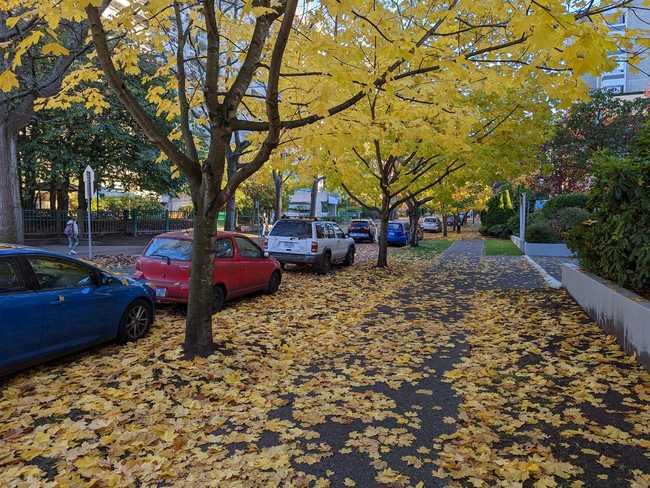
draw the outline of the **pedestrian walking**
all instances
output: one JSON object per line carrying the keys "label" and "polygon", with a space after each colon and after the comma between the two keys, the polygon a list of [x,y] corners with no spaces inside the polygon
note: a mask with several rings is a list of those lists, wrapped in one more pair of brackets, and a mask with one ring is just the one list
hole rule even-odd
{"label": "pedestrian walking", "polygon": [[68,220],[64,229],[64,233],[68,240],[69,255],[77,255],[76,249],[79,244],[79,229],[77,221],[73,218]]}

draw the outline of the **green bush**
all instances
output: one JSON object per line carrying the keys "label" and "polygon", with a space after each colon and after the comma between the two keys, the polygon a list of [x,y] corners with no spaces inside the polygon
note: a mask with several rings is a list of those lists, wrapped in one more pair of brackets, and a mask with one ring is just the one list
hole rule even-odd
{"label": "green bush", "polygon": [[512,215],[508,220],[506,224],[509,229],[511,234],[515,234],[518,235],[519,233],[520,228],[519,215]]}
{"label": "green bush", "polygon": [[487,235],[503,239],[507,239],[512,233],[508,225],[504,224],[497,224],[487,228]]}
{"label": "green bush", "polygon": [[[516,211],[512,208],[507,208],[507,206],[502,203],[503,193],[496,194],[488,200],[485,210],[481,212],[481,223],[488,229],[494,225],[507,224],[508,220],[514,215],[516,215]],[[503,208],[500,208],[502,204]]]}
{"label": "green bush", "polygon": [[529,225],[526,229],[526,241],[533,243],[557,243],[562,241],[561,235],[546,221],[540,221]]}
{"label": "green bush", "polygon": [[547,221],[553,229],[561,235],[563,236],[577,225],[589,219],[590,215],[591,215],[589,211],[583,208],[575,207],[566,207],[558,210],[554,216]]}
{"label": "green bush", "polygon": [[544,218],[549,219],[555,216],[562,208],[587,208],[588,196],[586,193],[569,193],[558,195],[550,199],[541,210],[541,213]]}
{"label": "green bush", "polygon": [[593,212],[590,220],[578,225],[568,233],[567,243],[572,250],[577,253],[583,268],[597,275],[616,282],[620,285],[629,289],[645,292],[650,291],[650,161],[638,161],[610,156],[602,155],[594,162],[594,185],[590,191],[588,207]]}

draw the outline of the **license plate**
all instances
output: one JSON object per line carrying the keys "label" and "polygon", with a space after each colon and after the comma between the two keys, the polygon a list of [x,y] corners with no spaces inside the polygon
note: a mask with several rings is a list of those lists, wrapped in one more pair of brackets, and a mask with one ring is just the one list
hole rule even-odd
{"label": "license plate", "polygon": [[293,249],[294,245],[294,243],[292,242],[283,241],[282,243],[281,241],[281,246],[283,246],[285,248]]}
{"label": "license plate", "polygon": [[352,237],[365,237],[367,234],[357,232],[353,232],[349,234]]}
{"label": "license plate", "polygon": [[164,298],[166,295],[166,288],[157,288],[155,289],[156,295],[156,297],[160,298]]}

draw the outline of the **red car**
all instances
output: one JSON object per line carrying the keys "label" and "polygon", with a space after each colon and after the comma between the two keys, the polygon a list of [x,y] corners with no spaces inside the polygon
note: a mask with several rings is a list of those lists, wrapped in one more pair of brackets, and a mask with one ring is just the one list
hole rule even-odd
{"label": "red car", "polygon": [[[280,264],[261,249],[255,242],[243,235],[230,232],[219,232],[215,235],[214,264],[213,275],[214,303],[213,308],[215,312],[221,309],[225,301],[248,294],[261,291],[271,294],[278,290],[281,280]],[[157,302],[167,302],[188,303],[189,277],[191,265],[192,231],[185,231],[171,232],[159,235],[149,242],[142,255],[136,262],[136,271],[134,277],[144,281],[155,290]]]}

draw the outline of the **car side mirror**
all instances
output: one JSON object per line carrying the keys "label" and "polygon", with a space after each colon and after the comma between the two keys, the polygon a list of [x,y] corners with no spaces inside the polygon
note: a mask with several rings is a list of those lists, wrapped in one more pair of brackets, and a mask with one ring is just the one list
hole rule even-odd
{"label": "car side mirror", "polygon": [[270,255],[268,251],[264,251],[263,254],[264,258],[266,258],[270,257]]}

